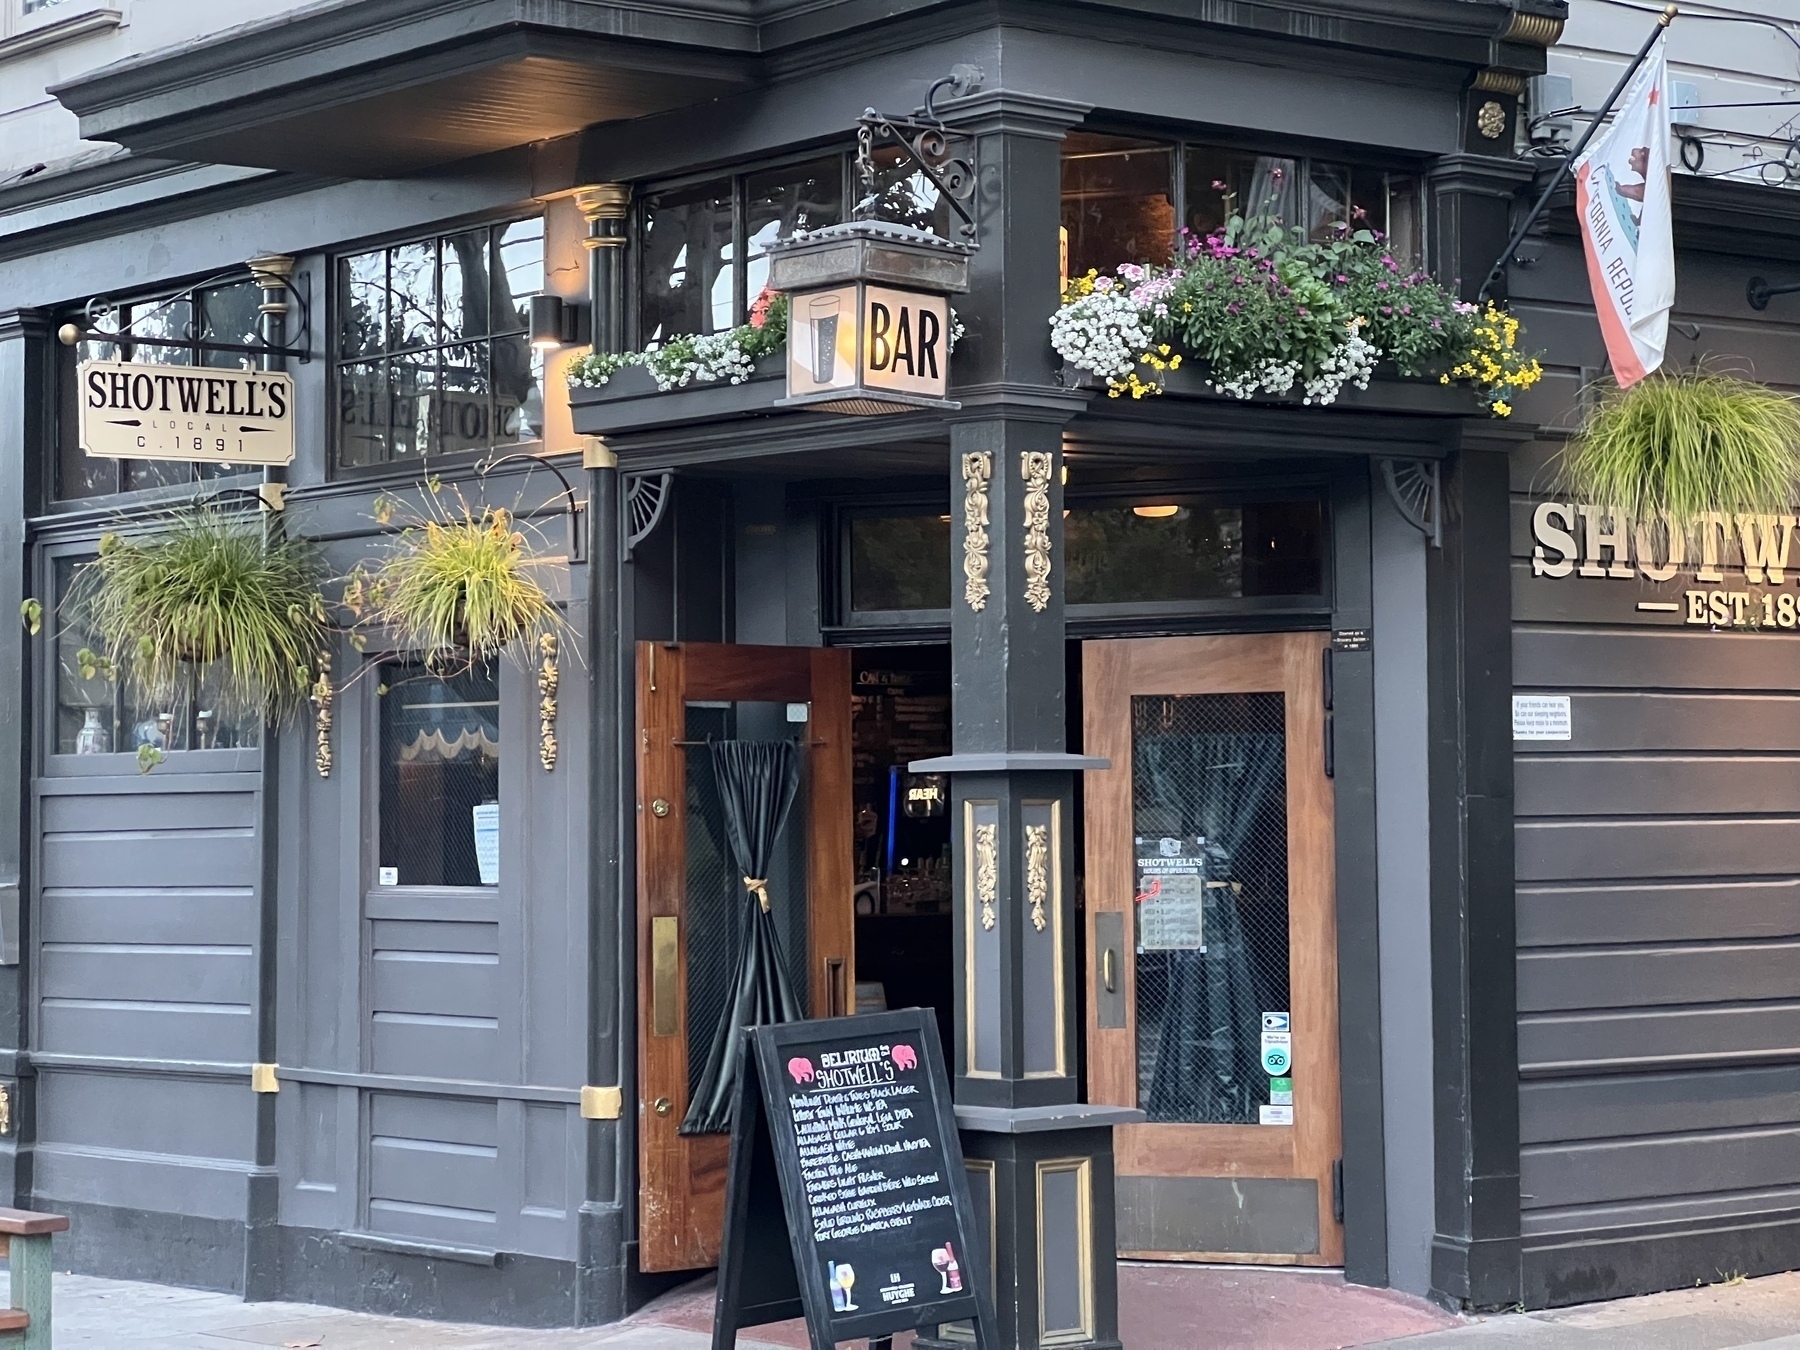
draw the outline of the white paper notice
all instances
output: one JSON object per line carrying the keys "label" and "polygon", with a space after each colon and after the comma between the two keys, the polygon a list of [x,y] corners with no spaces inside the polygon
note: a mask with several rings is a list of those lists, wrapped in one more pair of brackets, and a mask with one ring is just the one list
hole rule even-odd
{"label": "white paper notice", "polygon": [[481,885],[496,886],[499,880],[499,803],[485,803],[473,807],[473,825],[475,849]]}
{"label": "white paper notice", "polygon": [[1569,741],[1572,737],[1571,696],[1514,695],[1512,700],[1513,734],[1515,740]]}
{"label": "white paper notice", "polygon": [[1290,1126],[1294,1123],[1292,1105],[1260,1105],[1259,1110],[1259,1124]]}

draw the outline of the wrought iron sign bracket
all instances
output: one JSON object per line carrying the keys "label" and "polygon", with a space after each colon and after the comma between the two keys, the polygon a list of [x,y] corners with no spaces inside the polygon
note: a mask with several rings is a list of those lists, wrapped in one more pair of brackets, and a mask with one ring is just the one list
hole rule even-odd
{"label": "wrought iron sign bracket", "polygon": [[[295,284],[295,278],[270,271],[256,271],[253,276],[259,286],[274,290],[274,282],[293,299],[299,314],[298,342],[280,347],[263,342],[244,344],[200,339],[191,316],[177,345],[193,343],[203,352],[224,352],[258,356],[280,356],[308,364],[312,360],[310,287],[308,274],[301,273],[299,279],[309,283],[303,288]],[[116,344],[139,342],[151,345],[170,345],[168,336],[140,338],[132,333],[130,324],[109,331],[99,326],[110,316],[117,316],[120,307],[103,295],[90,298],[84,307],[82,324],[68,323],[59,328],[58,337],[63,345],[73,347],[86,340]],[[162,310],[191,293],[228,281],[242,280],[242,272],[236,269],[185,286],[162,296],[132,301],[133,309],[142,311],[140,318]]]}
{"label": "wrought iron sign bracket", "polygon": [[859,120],[857,161],[860,195],[854,215],[857,220],[877,220],[881,198],[875,161],[876,150],[895,144],[937,190],[941,201],[958,217],[957,232],[961,239],[975,246],[978,232],[973,210],[976,180],[973,137],[950,130],[938,115],[933,104],[939,91],[948,88],[956,95],[971,93],[980,87],[983,73],[971,66],[960,65],[928,87],[922,114],[917,118],[893,117],[868,107]]}
{"label": "wrought iron sign bracket", "polygon": [[673,469],[630,471],[624,474],[621,497],[625,527],[621,532],[621,561],[629,561],[636,547],[653,533],[662,519],[672,495]]}
{"label": "wrought iron sign bracket", "polygon": [[1442,548],[1441,523],[1442,519],[1441,466],[1436,460],[1381,458],[1378,462],[1389,499],[1403,519],[1427,537],[1434,548]]}

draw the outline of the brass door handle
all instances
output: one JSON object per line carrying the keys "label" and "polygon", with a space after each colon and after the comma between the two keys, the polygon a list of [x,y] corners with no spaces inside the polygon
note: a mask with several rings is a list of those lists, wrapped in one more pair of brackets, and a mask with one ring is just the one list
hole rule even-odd
{"label": "brass door handle", "polygon": [[672,1103],[669,1097],[664,1096],[656,1098],[651,1108],[660,1117],[668,1116],[672,1108]]}
{"label": "brass door handle", "polygon": [[1108,992],[1115,992],[1115,984],[1114,963],[1115,953],[1113,948],[1109,947],[1102,950],[1101,959],[1101,969],[1103,988]]}

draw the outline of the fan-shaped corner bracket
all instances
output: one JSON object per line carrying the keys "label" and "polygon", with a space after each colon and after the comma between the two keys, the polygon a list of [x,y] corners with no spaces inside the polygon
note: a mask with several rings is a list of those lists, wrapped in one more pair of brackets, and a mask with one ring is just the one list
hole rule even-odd
{"label": "fan-shaped corner bracket", "polygon": [[1426,536],[1434,548],[1442,548],[1442,513],[1441,464],[1435,460],[1392,458],[1377,459],[1387,495],[1402,519]]}

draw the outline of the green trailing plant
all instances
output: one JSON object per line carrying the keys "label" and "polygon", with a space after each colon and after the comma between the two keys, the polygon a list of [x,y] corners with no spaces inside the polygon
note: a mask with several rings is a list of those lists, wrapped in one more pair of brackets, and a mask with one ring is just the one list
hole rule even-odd
{"label": "green trailing plant", "polygon": [[1663,512],[1684,531],[1692,531],[1702,513],[1777,514],[1793,511],[1800,500],[1800,401],[1755,382],[1721,373],[1700,370],[1650,376],[1626,389],[1604,388],[1566,451],[1563,475],[1573,496],[1640,521],[1654,520]]}
{"label": "green trailing plant", "polygon": [[514,644],[560,627],[559,611],[531,573],[540,563],[509,510],[484,505],[478,511],[462,501],[454,512],[438,508],[434,488],[428,517],[401,530],[393,550],[374,568],[360,567],[348,577],[343,602],[357,621],[391,633],[422,653],[428,667],[440,672],[494,657]]}
{"label": "green trailing plant", "polygon": [[224,513],[207,505],[174,510],[144,536],[103,535],[97,558],[79,568],[69,601],[76,619],[92,632],[101,652],[85,648],[77,655],[84,677],[128,675],[146,697],[159,702],[178,697],[189,681],[191,667],[221,663],[225,672],[223,703],[275,719],[299,707],[307,694],[313,661],[328,629],[314,552],[305,542],[267,532],[260,517]]}
{"label": "green trailing plant", "polygon": [[724,382],[741,385],[752,377],[757,359],[784,350],[788,323],[788,297],[764,289],[751,307],[747,323],[721,333],[675,336],[641,351],[624,353],[591,353],[570,363],[567,378],[572,387],[602,387],[621,369],[634,365],[645,366],[663,393],[695,383]]}

